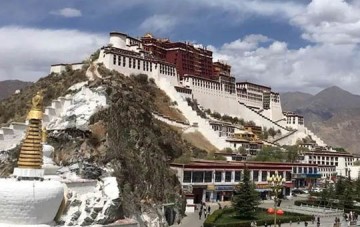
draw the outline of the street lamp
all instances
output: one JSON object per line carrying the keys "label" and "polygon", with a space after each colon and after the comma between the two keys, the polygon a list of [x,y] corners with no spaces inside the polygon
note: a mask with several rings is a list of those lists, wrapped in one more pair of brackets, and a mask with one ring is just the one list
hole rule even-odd
{"label": "street lamp", "polygon": [[282,191],[281,190],[283,187],[283,183],[285,182],[285,178],[277,174],[268,177],[267,180],[274,193],[274,226],[276,227],[276,223],[277,209],[278,197],[278,193]]}

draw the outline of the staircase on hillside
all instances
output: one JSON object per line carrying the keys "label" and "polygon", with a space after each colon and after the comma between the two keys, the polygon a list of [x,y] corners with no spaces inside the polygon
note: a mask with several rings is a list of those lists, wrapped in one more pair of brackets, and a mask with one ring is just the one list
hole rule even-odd
{"label": "staircase on hillside", "polygon": [[271,122],[271,123],[284,130],[289,131],[289,130],[275,122],[274,121],[259,113],[259,111],[256,111],[251,108],[244,103],[243,103],[239,101],[238,102],[239,104],[244,106],[248,109],[255,113],[264,119]]}
{"label": "staircase on hillside", "polygon": [[165,79],[161,78],[158,82],[158,86],[165,91],[168,96],[174,101],[176,101],[180,110],[186,118],[187,118],[191,125],[198,125],[197,130],[208,140],[217,148],[221,150],[229,146],[228,142],[226,142],[226,137],[219,137],[218,133],[215,132],[207,119],[204,119],[197,115],[196,111],[192,110],[192,108],[188,105],[187,101],[182,98],[177,92],[173,86]]}
{"label": "staircase on hillside", "polygon": [[306,128],[305,127],[306,134],[310,136],[311,136],[311,138],[318,144],[316,145],[322,146],[326,146],[326,143],[312,132],[312,131]]}
{"label": "staircase on hillside", "polygon": [[[21,142],[25,135],[27,127],[28,122],[12,122],[9,127],[4,127],[0,128],[0,151],[9,150],[15,147]],[[43,127],[46,127],[47,125],[52,119],[60,117],[64,109],[66,109],[72,103],[72,99],[67,98],[63,97],[59,97],[59,98],[52,101],[50,106],[44,107],[43,120]]]}
{"label": "staircase on hillside", "polygon": [[283,139],[284,139],[292,135],[298,131],[296,130],[292,130],[294,131],[291,131],[283,136],[280,137],[272,141],[274,143],[276,143],[282,140]]}

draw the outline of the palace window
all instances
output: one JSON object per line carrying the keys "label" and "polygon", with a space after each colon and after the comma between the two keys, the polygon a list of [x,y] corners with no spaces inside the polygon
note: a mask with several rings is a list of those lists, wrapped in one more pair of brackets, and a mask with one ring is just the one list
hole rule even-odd
{"label": "palace window", "polygon": [[113,64],[116,65],[116,61],[117,57],[116,55],[113,55]]}
{"label": "palace window", "polygon": [[190,183],[191,181],[191,171],[184,171],[183,182],[186,183]]}
{"label": "palace window", "polygon": [[215,174],[215,182],[221,182],[222,180],[222,172],[218,171],[216,171]]}
{"label": "palace window", "polygon": [[150,62],[150,72],[152,72],[152,62]]}
{"label": "palace window", "polygon": [[140,69],[140,59],[138,59],[138,66],[137,64],[139,71]]}
{"label": "palace window", "polygon": [[133,67],[132,66],[132,60],[129,56],[129,68]]}
{"label": "palace window", "polygon": [[118,56],[118,65],[121,66],[121,56]]}
{"label": "palace window", "polygon": [[241,171],[235,171],[235,182],[240,182],[241,180]]}
{"label": "palace window", "polygon": [[127,57],[123,56],[123,67],[127,66],[126,65],[126,58]]}
{"label": "palace window", "polygon": [[262,171],[262,179],[261,177],[262,182],[268,181],[267,180],[267,171]]}
{"label": "palace window", "polygon": [[133,67],[135,70],[136,66],[136,59],[133,59]]}
{"label": "palace window", "polygon": [[202,171],[194,171],[193,174],[192,178],[192,182],[197,183],[205,182],[204,181],[204,172]]}
{"label": "palace window", "polygon": [[206,171],[205,174],[205,182],[212,182],[212,178],[213,172],[211,171]]}
{"label": "palace window", "polygon": [[253,173],[253,182],[258,182],[258,178],[259,172],[258,170],[254,170]]}
{"label": "palace window", "polygon": [[298,167],[298,173],[301,174],[302,172],[302,167]]}
{"label": "palace window", "polygon": [[286,181],[291,181],[291,172],[287,171],[286,172],[286,176],[285,177]]}
{"label": "palace window", "polygon": [[229,171],[226,171],[225,174],[225,182],[231,182],[231,173],[233,172]]}

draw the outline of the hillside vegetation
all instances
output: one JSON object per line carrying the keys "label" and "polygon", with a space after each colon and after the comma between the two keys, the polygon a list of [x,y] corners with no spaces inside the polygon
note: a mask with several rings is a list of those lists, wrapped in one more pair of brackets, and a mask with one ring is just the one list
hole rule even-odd
{"label": "hillside vegetation", "polygon": [[5,99],[0,101],[0,126],[3,126],[12,121],[18,121],[23,122],[25,119],[28,111],[31,106],[31,99],[38,91],[42,91],[44,96],[44,106],[49,105],[53,99],[66,94],[68,88],[74,84],[83,81],[87,79],[85,75],[85,70],[69,70],[59,75],[51,74],[45,77],[41,78],[35,83],[22,89],[20,94],[14,94],[9,97]]}

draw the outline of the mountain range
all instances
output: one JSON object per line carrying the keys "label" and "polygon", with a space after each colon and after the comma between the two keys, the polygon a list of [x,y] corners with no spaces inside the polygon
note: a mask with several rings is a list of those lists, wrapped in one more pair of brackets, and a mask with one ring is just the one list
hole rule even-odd
{"label": "mountain range", "polygon": [[34,83],[30,82],[26,82],[18,80],[6,80],[4,81],[0,81],[0,100],[4,99],[8,97],[15,92],[15,91],[31,85],[32,84]]}
{"label": "mountain range", "polygon": [[336,147],[342,147],[346,150],[352,153],[360,153],[360,125],[360,95],[355,95],[336,86],[335,86],[324,89],[315,95],[299,92],[289,92],[280,94],[283,111],[291,111],[304,116],[305,126],[307,127],[320,137],[329,145]]}

